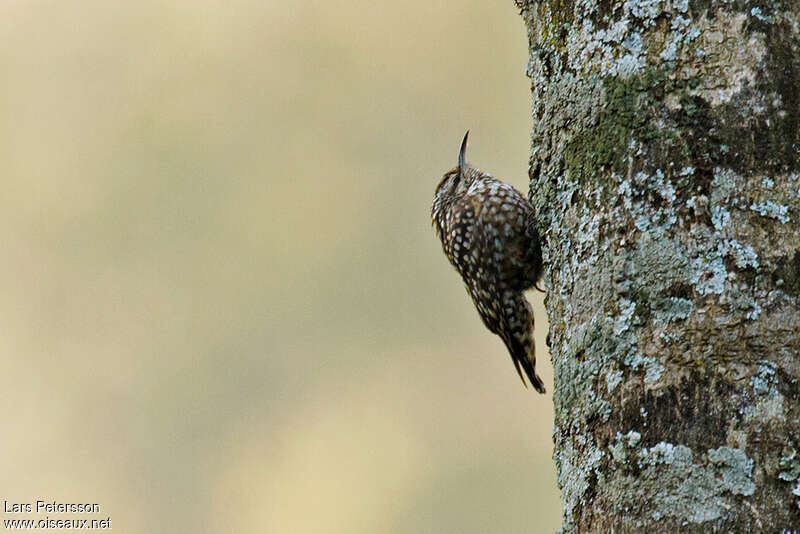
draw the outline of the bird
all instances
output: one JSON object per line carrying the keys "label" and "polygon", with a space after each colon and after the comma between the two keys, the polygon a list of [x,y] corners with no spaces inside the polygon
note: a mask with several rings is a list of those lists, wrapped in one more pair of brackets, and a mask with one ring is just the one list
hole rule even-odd
{"label": "bird", "polygon": [[509,352],[518,374],[527,388],[523,370],[533,388],[540,393],[546,393],[545,385],[535,371],[534,315],[524,291],[537,286],[543,271],[541,246],[534,207],[521,193],[512,186],[467,163],[466,152],[469,134],[469,129],[464,136],[459,150],[457,166],[444,174],[435,191],[431,212],[432,224],[449,261],[461,276],[467,291],[487,329],[501,338]]}

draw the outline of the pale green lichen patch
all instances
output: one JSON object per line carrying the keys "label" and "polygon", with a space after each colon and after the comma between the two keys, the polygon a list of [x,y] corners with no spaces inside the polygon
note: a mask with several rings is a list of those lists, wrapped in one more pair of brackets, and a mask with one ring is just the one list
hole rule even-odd
{"label": "pale green lichen patch", "polygon": [[641,439],[641,433],[631,430],[624,435],[619,432],[617,432],[615,439],[609,446],[609,450],[613,459],[618,463],[627,463],[629,455],[640,441]]}
{"label": "pale green lichen patch", "polygon": [[693,275],[690,282],[695,285],[697,292],[702,295],[721,294],[723,291],[727,277],[727,270],[723,258],[714,252],[708,255],[703,255],[695,259],[692,264]]}
{"label": "pale green lichen patch", "polygon": [[784,454],[779,460],[779,466],[781,470],[778,474],[778,479],[785,481],[793,481],[800,478],[800,461],[797,457],[797,452],[793,447],[788,446],[783,450]]}
{"label": "pale green lichen patch", "polygon": [[[609,410],[609,403],[595,392],[593,388],[586,390],[582,388],[570,387],[570,385],[593,383],[599,378],[601,371],[598,360],[594,358],[586,358],[586,354],[607,349],[605,344],[608,340],[597,336],[594,330],[590,331],[586,329],[586,325],[581,324],[569,329],[565,338],[565,345],[560,349],[565,353],[571,354],[572,357],[553,362],[557,372],[571,378],[561,383],[554,393],[555,397],[566,405],[575,405],[579,398],[582,402],[582,407],[587,417],[600,417],[607,420]],[[573,420],[582,418],[577,414],[568,414],[566,420]]]}
{"label": "pale green lichen patch", "polygon": [[727,227],[730,223],[730,212],[725,207],[721,206],[714,206],[711,211],[712,223],[717,231],[721,231]]}
{"label": "pale green lichen patch", "polygon": [[618,336],[628,330],[636,307],[634,303],[623,298],[620,303],[620,308],[616,315],[613,330],[614,335]]}
{"label": "pale green lichen patch", "polygon": [[748,245],[743,245],[733,238],[719,243],[717,248],[719,255],[732,257],[738,269],[755,268],[759,268],[758,256],[752,246]]}
{"label": "pale green lichen patch", "polygon": [[645,356],[634,351],[630,353],[623,362],[633,370],[645,369],[644,383],[652,383],[657,381],[661,376],[666,368],[656,358]]}
{"label": "pale green lichen patch", "polygon": [[690,466],[692,462],[692,450],[682,445],[675,446],[671,443],[661,442],[650,448],[643,448],[638,453],[638,463],[639,467],[652,466],[663,464],[674,466]]}
{"label": "pale green lichen patch", "polygon": [[745,419],[754,420],[760,423],[765,423],[773,419],[784,420],[786,415],[785,399],[777,388],[776,364],[770,361],[761,361],[758,366],[757,374],[751,378],[750,382],[755,398],[755,403],[747,406],[744,411]]}
{"label": "pale green lichen patch", "polygon": [[759,364],[757,375],[752,377],[750,381],[751,386],[756,395],[761,396],[774,394],[774,387],[776,376],[776,363],[769,361],[763,361]]}
{"label": "pale green lichen patch", "polygon": [[[717,519],[729,509],[735,496],[752,496],[756,488],[753,478],[753,461],[741,449],[724,446],[707,450],[705,454],[695,454],[689,447],[662,442],[648,448],[634,449],[640,434],[632,431],[624,435],[619,434],[609,447],[610,457],[622,470],[627,465],[630,455],[634,453],[640,474],[636,476],[625,474],[626,482],[619,485],[628,496],[619,501],[623,503],[635,502],[652,510],[653,517],[659,519],[670,518],[691,523],[704,523]],[[637,485],[656,480],[670,490],[657,494],[653,502],[641,503]]]}
{"label": "pale green lichen patch", "polygon": [[[795,487],[792,492],[793,495],[798,496],[800,497],[800,483],[798,483]],[[800,508],[800,499],[796,501],[796,505]],[[796,531],[793,531],[794,534],[796,534]]]}
{"label": "pale green lichen patch", "polygon": [[657,303],[657,310],[654,314],[655,320],[660,324],[668,324],[677,321],[684,320],[690,317],[694,310],[694,303],[689,299],[677,297],[670,297],[662,300]]}
{"label": "pale green lichen patch", "polygon": [[759,20],[768,24],[771,24],[775,22],[775,17],[772,15],[765,14],[761,7],[755,6],[750,11],[751,16]]}
{"label": "pale green lichen patch", "polygon": [[617,369],[616,370],[608,371],[606,374],[606,380],[608,394],[609,393],[613,392],[622,380],[623,376],[623,372]]}
{"label": "pale green lichen patch", "polygon": [[775,394],[758,399],[755,406],[749,406],[744,410],[744,414],[747,419],[754,419],[761,423],[765,423],[773,419],[784,420],[786,415],[786,409],[783,395],[777,394]]}
{"label": "pale green lichen patch", "polygon": [[[572,444],[568,442],[554,453],[554,457],[558,474],[558,483],[562,491],[562,499],[565,504],[565,522],[572,523],[571,518],[566,517],[566,512],[588,504],[584,497],[589,487],[589,480],[591,476],[603,476],[598,468],[601,460],[607,455],[604,451],[590,444],[588,453],[584,450],[581,454],[577,454]],[[553,433],[557,434],[561,431],[556,426]],[[576,459],[581,463],[573,463]]]}
{"label": "pale green lichen patch", "polygon": [[755,485],[752,480],[753,460],[748,458],[742,449],[727,447],[721,447],[717,449],[709,449],[708,454],[709,460],[716,468],[722,477],[721,483],[723,490],[735,494],[747,496],[752,495],[755,490]]}
{"label": "pale green lichen patch", "polygon": [[778,204],[770,200],[756,203],[755,202],[750,205],[750,209],[758,213],[763,216],[772,218],[784,223],[789,222],[788,210],[788,206]]}
{"label": "pale green lichen patch", "polygon": [[[708,60],[702,63],[695,61],[683,61],[677,75],[680,79],[702,79],[708,82],[699,84],[688,91],[689,96],[700,96],[713,107],[730,103],[734,96],[754,84],[759,73],[763,71],[763,63],[767,50],[764,40],[764,35],[760,33],[747,33],[747,13],[729,13],[720,13],[712,20],[704,16],[687,25],[679,35],[693,45],[684,49],[685,57],[700,56]],[[706,72],[699,73],[697,68],[709,68]],[[720,62],[719,58],[730,58],[729,62]],[[681,107],[677,100],[673,100],[676,106]]]}

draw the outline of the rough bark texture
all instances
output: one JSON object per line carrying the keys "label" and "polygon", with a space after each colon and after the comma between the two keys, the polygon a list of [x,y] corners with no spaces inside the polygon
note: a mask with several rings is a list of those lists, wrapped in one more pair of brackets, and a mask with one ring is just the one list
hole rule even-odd
{"label": "rough bark texture", "polygon": [[534,129],[530,173],[531,199],[537,209],[544,245],[551,348],[555,370],[555,457],[563,500],[563,532],[790,532],[800,529],[800,166],[800,2],[769,0],[518,0],[529,34]]}

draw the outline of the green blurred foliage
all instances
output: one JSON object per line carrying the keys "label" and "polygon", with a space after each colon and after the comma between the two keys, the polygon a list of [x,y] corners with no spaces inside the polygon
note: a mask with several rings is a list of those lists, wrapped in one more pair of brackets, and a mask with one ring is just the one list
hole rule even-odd
{"label": "green blurred foliage", "polygon": [[[455,161],[460,137],[471,128],[470,161],[525,190],[530,131],[525,29],[511,2],[273,2],[204,0],[130,2],[15,0],[0,5],[1,110],[0,157],[3,263],[0,269],[0,363],[5,438],[0,443],[0,474],[6,499],[24,502],[39,498],[99,502],[119,532],[546,532],[556,529],[560,515],[551,456],[552,401],[523,388],[499,339],[486,332],[430,229],[429,206],[437,180]],[[541,296],[534,293],[542,375],[552,391]]]}

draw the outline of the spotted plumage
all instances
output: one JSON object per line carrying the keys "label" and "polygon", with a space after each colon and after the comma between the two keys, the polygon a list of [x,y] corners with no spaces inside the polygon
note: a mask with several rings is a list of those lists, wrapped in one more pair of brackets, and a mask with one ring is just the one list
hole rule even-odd
{"label": "spotted plumage", "polygon": [[485,326],[503,340],[509,351],[517,371],[524,383],[523,370],[534,388],[541,393],[545,392],[545,386],[535,371],[534,322],[532,309],[522,291],[535,286],[541,275],[542,259],[538,233],[534,225],[535,215],[532,205],[514,188],[467,164],[465,156],[468,132],[462,142],[457,167],[447,172],[436,189],[431,214],[434,228],[442,243],[445,254],[461,276]]}

